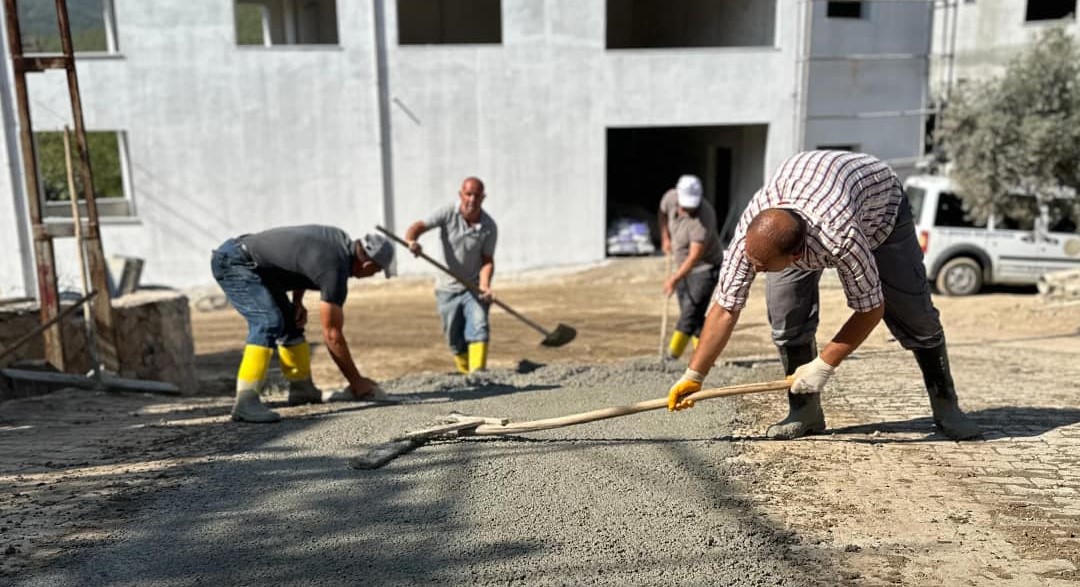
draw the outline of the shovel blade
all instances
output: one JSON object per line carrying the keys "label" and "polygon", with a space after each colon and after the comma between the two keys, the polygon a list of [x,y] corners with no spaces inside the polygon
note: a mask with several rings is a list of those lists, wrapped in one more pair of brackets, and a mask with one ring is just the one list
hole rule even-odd
{"label": "shovel blade", "polygon": [[560,323],[556,328],[547,335],[541,343],[543,346],[556,347],[562,346],[570,342],[575,338],[577,333],[575,329],[567,325]]}

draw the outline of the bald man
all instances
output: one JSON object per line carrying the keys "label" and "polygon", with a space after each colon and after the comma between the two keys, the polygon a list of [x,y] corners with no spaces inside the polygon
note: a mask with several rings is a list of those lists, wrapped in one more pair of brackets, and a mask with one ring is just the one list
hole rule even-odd
{"label": "bald man", "polygon": [[496,223],[481,207],[486,196],[484,183],[478,177],[468,177],[463,182],[458,194],[458,202],[439,208],[427,219],[413,223],[405,232],[405,239],[415,256],[423,251],[418,239],[427,231],[438,227],[445,264],[455,273],[477,287],[482,295],[476,295],[452,277],[438,273],[435,294],[444,332],[457,370],[462,373],[470,373],[486,369],[490,331],[488,317],[493,295],[491,285],[494,272],[494,255],[498,233]]}
{"label": "bald man", "polygon": [[[837,151],[810,151],[795,155],[783,163],[770,181],[752,197],[727,251],[698,348],[682,378],[669,391],[668,406],[671,411],[692,407],[693,402],[681,398],[700,389],[705,376],[728,342],[757,272],[766,272],[766,299],[773,340],[779,351],[785,374],[791,376],[788,416],[766,430],[769,438],[790,439],[825,431],[826,425],[819,397],[835,370],[866,338],[881,319],[904,348],[912,351],[922,372],[936,426],[952,440],[969,439],[981,434],[979,428],[959,408],[938,311],[933,304],[909,204],[894,172],[886,164],[870,155]],[[818,285],[822,268],[836,268],[852,315],[818,355],[815,337],[819,319]]]}

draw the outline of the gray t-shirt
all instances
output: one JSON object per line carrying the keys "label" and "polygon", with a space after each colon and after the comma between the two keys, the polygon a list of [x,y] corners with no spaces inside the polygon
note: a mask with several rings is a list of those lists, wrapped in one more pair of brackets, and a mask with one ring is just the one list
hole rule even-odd
{"label": "gray t-shirt", "polygon": [[679,266],[688,258],[690,243],[695,242],[702,243],[705,248],[702,256],[692,271],[707,270],[721,265],[723,258],[723,249],[718,236],[716,214],[714,208],[708,201],[702,200],[696,217],[686,216],[679,216],[676,190],[672,189],[666,192],[660,202],[660,213],[666,215],[675,265]]}
{"label": "gray t-shirt", "polygon": [[354,247],[352,239],[342,230],[334,227],[321,225],[304,225],[270,229],[262,232],[240,236],[237,240],[243,244],[257,266],[257,271],[269,287],[287,290],[319,290],[321,301],[343,305],[347,297],[347,281],[350,276],[354,257]]}
{"label": "gray t-shirt", "polygon": [[[494,257],[497,238],[497,226],[491,217],[483,210],[478,222],[470,226],[462,215],[458,204],[452,204],[438,209],[423,222],[428,229],[439,227],[444,261],[448,268],[477,286],[479,282],[479,273],[485,256]],[[451,292],[458,292],[466,289],[450,276],[440,272],[436,278],[436,289]]]}

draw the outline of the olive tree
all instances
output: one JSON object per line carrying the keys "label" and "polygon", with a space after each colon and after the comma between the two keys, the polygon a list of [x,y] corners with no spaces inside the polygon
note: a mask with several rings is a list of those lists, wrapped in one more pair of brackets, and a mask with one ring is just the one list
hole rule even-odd
{"label": "olive tree", "polygon": [[1009,210],[1009,206],[1019,206],[1015,198],[1004,197],[1010,193],[1037,194],[1043,204],[1052,205],[1052,195],[1061,193],[1062,189],[1080,190],[1080,47],[1061,27],[1052,27],[1041,33],[1030,47],[1010,61],[1002,77],[962,84],[955,90],[943,112],[941,126],[934,141],[949,164],[949,175],[956,182],[970,215],[981,223],[991,211],[1024,215],[1020,209]]}

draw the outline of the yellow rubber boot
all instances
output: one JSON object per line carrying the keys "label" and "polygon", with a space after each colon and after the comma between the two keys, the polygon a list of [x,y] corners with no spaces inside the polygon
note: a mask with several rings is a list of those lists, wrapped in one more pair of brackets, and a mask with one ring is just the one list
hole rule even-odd
{"label": "yellow rubber boot", "polygon": [[689,341],[689,337],[686,333],[676,330],[672,335],[669,343],[668,358],[673,359],[679,358],[683,353]]}
{"label": "yellow rubber boot", "polygon": [[283,374],[288,384],[288,405],[297,405],[322,402],[322,392],[312,383],[310,371],[310,346],[306,341],[293,345],[278,347],[279,360]]}
{"label": "yellow rubber boot", "polygon": [[249,344],[245,346],[243,356],[237,377],[235,402],[231,415],[233,420],[239,421],[263,423],[276,422],[280,419],[280,415],[267,408],[261,403],[259,396],[273,351],[272,348]]}
{"label": "yellow rubber boot", "polygon": [[692,348],[695,350],[699,347],[700,338],[696,336],[692,336],[691,339]]}
{"label": "yellow rubber boot", "polygon": [[469,353],[462,353],[460,354],[454,354],[454,360],[455,366],[458,372],[466,375],[469,371]]}
{"label": "yellow rubber boot", "polygon": [[468,371],[471,372],[481,371],[486,369],[486,365],[488,346],[488,342],[473,342],[469,344],[468,361]]}

